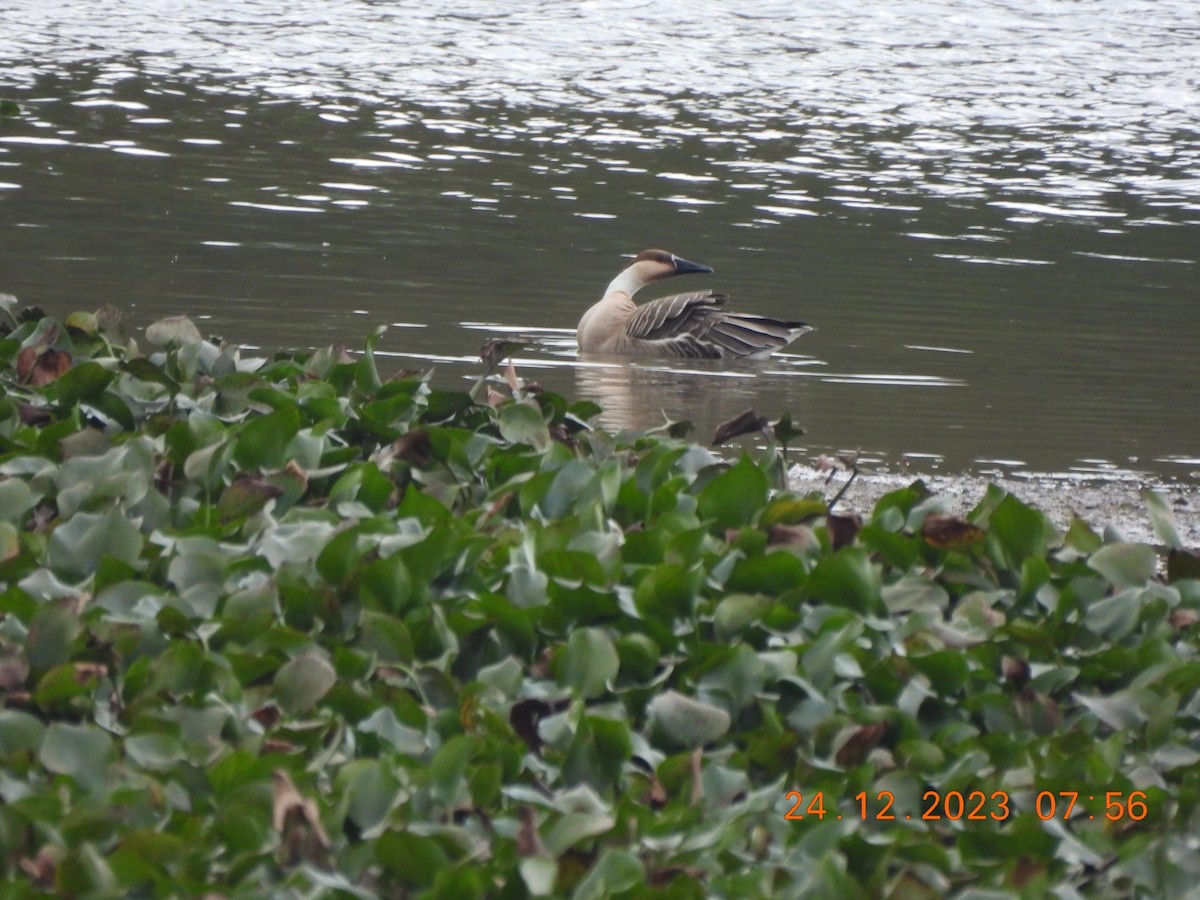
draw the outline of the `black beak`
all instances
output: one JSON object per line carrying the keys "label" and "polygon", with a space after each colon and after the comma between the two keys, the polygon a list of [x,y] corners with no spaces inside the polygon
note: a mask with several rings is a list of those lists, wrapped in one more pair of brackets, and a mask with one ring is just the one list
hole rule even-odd
{"label": "black beak", "polygon": [[714,271],[711,267],[701,264],[689,261],[676,256],[672,256],[672,260],[676,268],[676,274],[682,274],[701,273],[706,274]]}

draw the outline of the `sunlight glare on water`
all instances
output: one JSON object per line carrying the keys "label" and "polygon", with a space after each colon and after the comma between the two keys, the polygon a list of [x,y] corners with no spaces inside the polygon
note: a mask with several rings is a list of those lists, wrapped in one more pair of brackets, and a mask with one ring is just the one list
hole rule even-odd
{"label": "sunlight glare on water", "polygon": [[[113,301],[143,328],[158,315],[188,313],[225,337],[268,348],[360,342],[372,325],[396,322],[381,346],[402,365],[436,365],[440,380],[465,386],[478,377],[477,346],[495,333],[529,335],[520,368],[550,389],[598,397],[609,425],[645,427],[689,417],[704,431],[750,407],[773,418],[787,410],[808,428],[809,451],[866,448],[887,460],[935,460],[949,468],[1095,466],[1083,460],[1188,476],[1200,447],[1196,416],[1200,306],[1200,24],[1192,0],[1037,2],[1030,0],[905,0],[892,4],[585,2],[410,4],[258,0],[237,5],[139,0],[116,5],[85,2],[23,5],[4,14],[8,39],[0,50],[0,98],[16,100],[21,114],[0,119],[0,289],[56,314]],[[577,359],[571,338],[576,321],[632,252],[659,245],[717,269],[671,285],[729,291],[737,307],[818,325],[785,355],[759,364],[602,363]]]}

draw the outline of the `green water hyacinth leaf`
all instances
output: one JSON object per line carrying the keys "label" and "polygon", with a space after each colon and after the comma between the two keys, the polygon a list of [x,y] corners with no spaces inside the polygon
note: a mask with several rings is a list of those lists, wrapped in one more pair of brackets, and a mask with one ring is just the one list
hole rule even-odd
{"label": "green water hyacinth leaf", "polygon": [[525,885],[531,895],[537,897],[552,895],[558,875],[558,864],[554,858],[547,856],[536,856],[523,859],[519,866],[520,874]]}
{"label": "green water hyacinth leaf", "polygon": [[182,742],[177,738],[167,734],[150,733],[129,736],[124,745],[126,754],[139,765],[150,770],[169,771],[178,763],[186,758]]}
{"label": "green water hyacinth leaf", "polygon": [[1055,539],[1056,533],[1052,525],[1043,513],[1026,505],[1009,493],[1003,497],[991,512],[987,522],[989,530],[996,538],[1011,564],[1018,566],[1029,556],[1044,556],[1048,548]]}
{"label": "green water hyacinth leaf", "polygon": [[780,524],[791,525],[799,524],[828,514],[828,504],[824,499],[818,498],[787,496],[781,496],[773,499],[764,509],[759,521],[762,526],[767,527]]}
{"label": "green water hyacinth leaf", "polygon": [[0,711],[0,754],[10,759],[16,758],[18,754],[36,754],[42,746],[47,728],[38,718],[26,712],[5,709]]}
{"label": "green water hyacinth leaf", "polygon": [[1067,532],[1064,538],[1064,546],[1071,547],[1083,554],[1093,553],[1103,546],[1103,539],[1098,535],[1083,521],[1077,517],[1073,516]]}
{"label": "green water hyacinth leaf", "polygon": [[1140,493],[1146,504],[1148,513],[1157,539],[1169,549],[1182,549],[1184,545],[1179,535],[1174,515],[1166,498],[1159,492],[1147,490]]}
{"label": "green water hyacinth leaf", "polygon": [[603,630],[596,628],[586,628],[572,632],[558,660],[559,683],[571,688],[579,697],[588,698],[599,696],[605,692],[607,683],[616,677],[619,667],[619,656],[610,637]]}
{"label": "green water hyacinth leaf", "polygon": [[70,331],[86,337],[94,336],[100,329],[99,320],[96,314],[91,312],[77,311],[66,316],[62,324]]}
{"label": "green water hyacinth leaf", "polygon": [[218,514],[222,522],[229,522],[247,518],[261,511],[272,500],[280,496],[283,492],[281,488],[260,478],[240,477],[223,490],[217,504]]}
{"label": "green water hyacinth leaf", "polygon": [[187,316],[171,316],[159,320],[146,327],[146,339],[152,344],[162,347],[178,347],[191,344],[197,344],[203,340],[201,333],[194,323]]}
{"label": "green water hyacinth leaf", "polygon": [[91,402],[101,395],[114,378],[114,373],[93,361],[85,361],[74,366],[57,379],[54,383],[58,401],[65,406],[71,406],[83,402]]}
{"label": "green water hyacinth leaf", "polygon": [[590,838],[606,833],[614,827],[616,822],[610,813],[598,810],[570,812],[565,814],[554,823],[545,836],[545,843],[550,852],[556,855],[560,855]]}
{"label": "green water hyacinth leaf", "polygon": [[459,735],[450,739],[437,750],[429,764],[429,779],[434,799],[443,804],[452,804],[466,787],[465,779],[468,767],[475,749],[475,741],[467,735]]}
{"label": "green water hyacinth leaf", "polygon": [[642,884],[645,879],[645,873],[642,863],[633,853],[623,850],[610,849],[606,851],[576,888],[572,896],[576,900],[603,900],[631,890]]}
{"label": "green water hyacinth leaf", "polygon": [[737,561],[725,585],[726,589],[733,591],[778,596],[803,585],[808,576],[803,561],[793,553],[777,551],[757,556],[747,557]]}
{"label": "green water hyacinth leaf", "polygon": [[1110,696],[1088,696],[1076,694],[1075,699],[1107,726],[1117,731],[1142,727],[1147,720],[1139,698],[1130,692],[1123,692]]}
{"label": "green water hyacinth leaf", "polygon": [[399,553],[370,562],[363,567],[359,579],[362,600],[375,608],[384,610],[393,614],[399,614],[407,608],[413,596],[412,576]]}
{"label": "green water hyacinth leaf", "polygon": [[194,482],[207,489],[212,490],[223,487],[225,475],[229,468],[234,444],[228,440],[219,440],[189,454],[184,463],[184,474],[189,481]]}
{"label": "green water hyacinth leaf", "polygon": [[416,888],[428,886],[449,863],[449,858],[439,843],[431,838],[406,832],[388,831],[381,835],[375,845],[375,858],[381,864],[388,875],[396,879],[400,884]]}
{"label": "green water hyacinth leaf", "polygon": [[131,565],[137,562],[143,547],[143,538],[138,528],[116,507],[102,513],[77,513],[71,519],[55,528],[48,541],[47,550],[49,564],[55,572],[69,578],[83,578],[93,573],[103,558],[111,558]]}
{"label": "green water hyacinth leaf", "polygon": [[0,563],[13,559],[20,554],[20,538],[16,527],[10,522],[0,521]]}
{"label": "green water hyacinth leaf", "polygon": [[808,576],[804,589],[807,594],[821,601],[851,608],[861,612],[873,612],[882,609],[881,579],[878,569],[872,564],[866,551],[857,547],[846,547],[819,561]]}
{"label": "green water hyacinth leaf", "polygon": [[743,455],[737,463],[708,482],[700,492],[698,510],[701,517],[713,520],[719,528],[734,528],[751,523],[766,502],[770,487],[768,476],[748,456]]}
{"label": "green water hyacinth leaf", "polygon": [[770,606],[770,600],[760,595],[734,593],[722,599],[714,611],[714,627],[717,639],[725,642],[738,636],[753,623],[757,621],[761,615]]}
{"label": "green water hyacinth leaf", "polygon": [[357,760],[343,767],[338,776],[338,785],[346,804],[346,815],[362,835],[369,836],[386,821],[400,794],[400,786],[393,774],[377,760]]}
{"label": "green water hyacinth leaf", "polygon": [[669,748],[698,748],[716,740],[730,730],[731,720],[729,713],[724,709],[692,699],[672,690],[668,690],[654,698],[647,707],[647,730],[654,742]]}
{"label": "green water hyacinth leaf", "polygon": [[634,594],[638,609],[650,620],[665,621],[690,615],[702,576],[699,570],[689,571],[679,564],[668,563],[656,567],[646,574],[637,585]]}
{"label": "green water hyacinth leaf", "polygon": [[289,405],[266,416],[250,421],[239,434],[233,456],[235,462],[246,469],[267,468],[280,468],[286,461],[284,454],[290,443],[301,427],[301,416],[297,407]]}
{"label": "green water hyacinth leaf", "polygon": [[27,660],[34,671],[42,671],[66,662],[72,657],[72,644],[82,631],[82,625],[76,611],[65,605],[48,604],[40,607],[30,623],[25,643]]}
{"label": "green water hyacinth leaf", "polygon": [[95,789],[104,784],[107,776],[107,769],[113,753],[113,741],[110,735],[96,727],[54,723],[48,727],[39,754],[40,763],[50,772],[69,776],[84,788]]}
{"label": "green water hyacinth leaf", "polygon": [[33,694],[33,698],[39,709],[51,714],[65,715],[72,710],[81,711],[91,707],[90,697],[97,687],[98,679],[95,669],[82,664],[70,663],[56,666],[48,671],[37,681]]}
{"label": "green water hyacinth leaf", "polygon": [[615,643],[619,659],[619,673],[622,681],[631,680],[642,682],[650,680],[655,674],[661,660],[661,649],[655,641],[645,634],[636,633],[618,638]]}
{"label": "green water hyacinth leaf", "polygon": [[322,656],[313,651],[297,657],[281,667],[276,674],[274,681],[274,694],[281,708],[288,714],[297,715],[309,711],[327,695],[337,681],[337,675],[332,665]]}
{"label": "green water hyacinth leaf", "polygon": [[0,520],[14,525],[19,524],[26,514],[37,503],[37,497],[26,481],[18,478],[1,478],[0,483]]}
{"label": "green water hyacinth leaf", "polygon": [[583,716],[563,764],[564,779],[569,784],[587,784],[600,792],[609,792],[619,786],[624,766],[633,754],[632,734],[626,722],[599,716]]}
{"label": "green water hyacinth leaf", "polygon": [[159,366],[144,358],[138,358],[122,361],[121,368],[135,378],[141,381],[156,384],[167,389],[170,395],[176,395],[181,389],[180,384]]}
{"label": "green water hyacinth leaf", "polygon": [[1141,586],[1154,577],[1157,565],[1157,556],[1153,548],[1146,544],[1114,543],[1105,546],[1095,552],[1088,561],[1088,565],[1116,587],[1125,588]]}
{"label": "green water hyacinth leaf", "polygon": [[546,450],[550,443],[550,435],[540,407],[534,401],[522,401],[504,404],[500,409],[497,423],[501,436],[510,444],[525,444],[538,451]]}
{"label": "green water hyacinth leaf", "polygon": [[400,754],[413,757],[420,756],[429,748],[423,733],[400,722],[393,710],[387,707],[382,707],[374,712],[358,726],[358,730],[365,734],[376,735]]}

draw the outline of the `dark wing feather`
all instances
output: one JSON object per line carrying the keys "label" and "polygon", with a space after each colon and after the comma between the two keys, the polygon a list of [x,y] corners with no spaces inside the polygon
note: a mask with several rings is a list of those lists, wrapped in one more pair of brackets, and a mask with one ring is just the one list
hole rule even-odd
{"label": "dark wing feather", "polygon": [[668,296],[654,300],[638,307],[626,324],[626,333],[631,337],[647,340],[663,340],[694,331],[722,304],[727,300],[727,295],[705,290]]}
{"label": "dark wing feather", "polygon": [[756,315],[728,312],[721,308],[729,296],[711,291],[699,291],[660,298],[639,307],[626,324],[626,336],[637,340],[657,342],[665,354],[682,357],[703,358],[739,357],[772,352],[785,346],[810,327],[801,322],[782,321]]}

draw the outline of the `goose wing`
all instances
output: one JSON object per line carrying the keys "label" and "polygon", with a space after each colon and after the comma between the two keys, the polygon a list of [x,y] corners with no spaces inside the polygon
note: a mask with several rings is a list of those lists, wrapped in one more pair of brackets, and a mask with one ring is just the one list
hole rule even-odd
{"label": "goose wing", "polygon": [[727,295],[706,290],[662,297],[640,306],[627,321],[626,332],[630,337],[646,340],[663,340],[694,332],[706,327],[713,312],[728,299]]}
{"label": "goose wing", "polygon": [[709,291],[698,291],[660,298],[638,308],[627,322],[626,333],[630,338],[655,342],[667,356],[712,358],[764,355],[780,348],[811,327],[801,322],[781,321],[761,316],[728,312],[722,308],[729,295]]}

